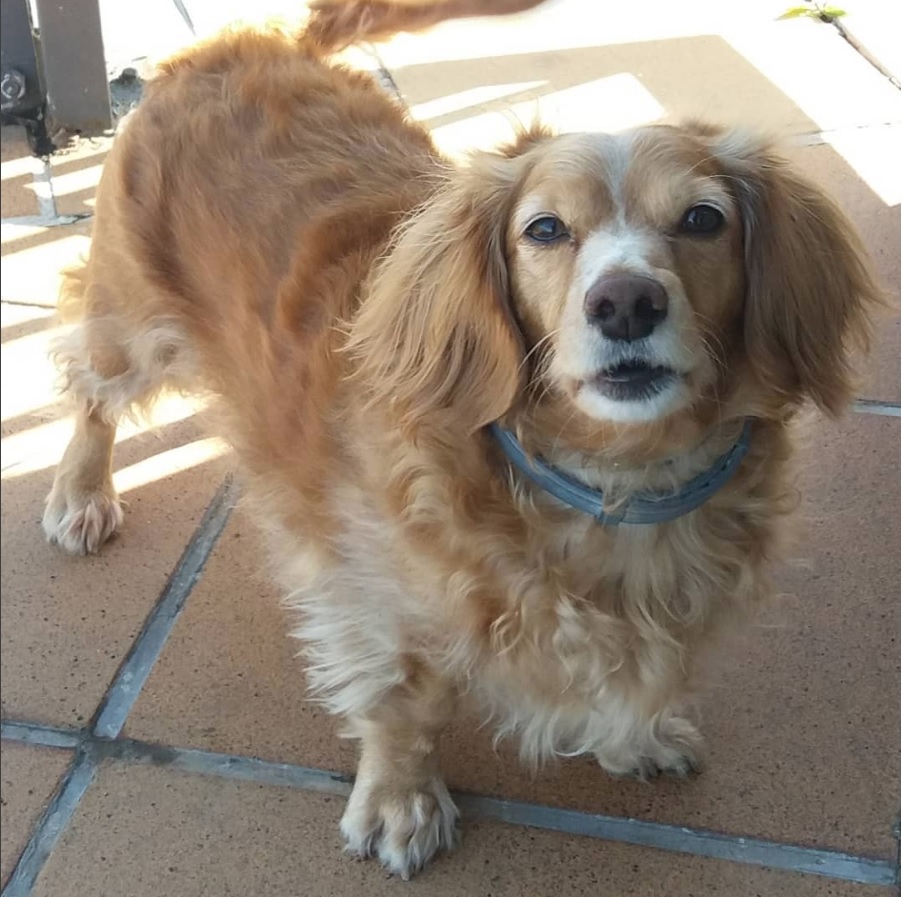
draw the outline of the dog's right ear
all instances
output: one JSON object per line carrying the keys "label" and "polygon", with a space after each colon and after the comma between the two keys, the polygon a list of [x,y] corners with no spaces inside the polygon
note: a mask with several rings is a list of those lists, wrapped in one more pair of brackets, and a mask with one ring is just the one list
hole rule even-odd
{"label": "dog's right ear", "polygon": [[512,405],[522,384],[523,342],[511,310],[505,244],[506,228],[522,167],[518,158],[486,153],[475,156],[469,166],[451,173],[448,182],[399,230],[388,257],[375,269],[360,312],[352,325],[349,348],[357,358],[356,381],[369,392],[371,402],[385,406],[405,426],[425,422],[470,433],[499,418]]}
{"label": "dog's right ear", "polygon": [[807,396],[828,414],[838,415],[853,397],[856,380],[851,365],[851,350],[867,350],[871,312],[887,304],[874,280],[866,252],[849,221],[826,194],[797,173],[764,142],[741,134],[721,134],[714,128],[697,132],[708,139],[738,201],[744,227],[747,292],[745,315],[745,346],[751,365],[764,387],[794,404]]}

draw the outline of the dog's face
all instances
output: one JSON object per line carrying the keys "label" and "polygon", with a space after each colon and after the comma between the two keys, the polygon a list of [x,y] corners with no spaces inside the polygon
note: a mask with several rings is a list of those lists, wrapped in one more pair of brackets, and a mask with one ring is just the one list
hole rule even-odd
{"label": "dog's face", "polygon": [[617,135],[573,135],[537,148],[509,219],[507,239],[511,295],[529,343],[543,360],[542,374],[588,417],[636,423],[654,420],[684,407],[714,384],[726,343],[734,338],[744,306],[743,225],[735,201],[716,161],[688,136],[673,129],[659,128]]}
{"label": "dog's face", "polygon": [[867,334],[867,304],[880,300],[855,233],[829,199],[794,173],[760,141],[696,124],[681,128],[654,126],[616,135],[551,135],[533,131],[500,153],[478,155],[405,226],[385,263],[376,272],[351,338],[374,398],[394,404],[408,421],[444,421],[443,426],[474,430],[514,409],[555,408],[555,427],[572,426],[584,434],[608,424],[642,428],[706,405],[733,413],[782,413],[808,398],[833,414],[844,406],[853,391],[846,349]]}

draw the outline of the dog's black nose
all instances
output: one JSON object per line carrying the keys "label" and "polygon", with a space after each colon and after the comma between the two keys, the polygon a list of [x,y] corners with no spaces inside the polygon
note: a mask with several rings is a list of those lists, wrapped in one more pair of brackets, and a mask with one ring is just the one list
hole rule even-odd
{"label": "dog's black nose", "polygon": [[638,275],[614,274],[601,277],[585,295],[584,308],[588,321],[610,339],[620,341],[632,341],[644,338],[667,316],[668,296],[662,284],[651,278]]}

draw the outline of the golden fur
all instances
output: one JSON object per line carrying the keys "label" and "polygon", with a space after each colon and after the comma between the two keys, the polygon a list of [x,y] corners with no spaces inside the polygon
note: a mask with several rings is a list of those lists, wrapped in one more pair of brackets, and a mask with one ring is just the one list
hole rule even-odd
{"label": "golden fur", "polygon": [[[551,135],[537,128],[457,169],[441,156],[425,131],[365,75],[326,63],[314,39],[248,31],[226,34],[167,62],[113,148],[100,183],[91,259],[69,279],[63,310],[79,320],[57,353],[79,407],[76,431],[57,474],[43,523],[50,539],[73,553],[95,552],[122,520],[109,472],[116,419],[166,386],[206,389],[221,398],[224,430],[249,474],[248,489],[307,643],[312,687],[362,742],[361,766],[342,826],[349,847],[406,877],[454,840],[456,811],[435,764],[436,741],[462,695],[489,711],[499,734],[516,734],[526,760],[589,751],[613,774],[687,773],[697,765],[700,736],[681,713],[698,650],[767,592],[765,571],[792,500],[788,422],[809,398],[830,414],[840,412],[852,394],[846,350],[866,336],[866,306],[879,298],[855,235],[830,200],[790,170],[763,141],[708,126],[649,127],[624,135]],[[667,398],[618,405],[599,398],[588,363],[608,347],[577,313],[591,279],[638,267],[668,290],[668,325],[660,343],[681,373]],[[608,528],[560,504],[510,470],[484,426],[500,419],[533,451],[619,500],[639,490],[675,488],[705,468],[735,440],[746,418],[754,419],[751,450],[735,477],[704,506],[672,523]],[[725,226],[714,236],[689,236],[676,225],[687,206],[702,199],[723,209]],[[568,239],[541,246],[523,235],[537,209],[568,222]]]}
{"label": "golden fur", "polygon": [[316,41],[322,50],[337,50],[356,42],[381,40],[402,31],[411,32],[421,31],[446,20],[468,17],[504,15],[525,11],[540,5],[544,0],[314,0],[308,5],[314,14],[307,28],[307,39]]}

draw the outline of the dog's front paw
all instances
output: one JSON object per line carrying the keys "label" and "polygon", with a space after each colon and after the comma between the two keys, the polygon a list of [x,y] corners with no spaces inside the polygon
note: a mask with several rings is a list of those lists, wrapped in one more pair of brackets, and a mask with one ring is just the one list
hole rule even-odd
{"label": "dog's front paw", "polygon": [[43,529],[50,544],[57,544],[67,553],[81,555],[96,553],[99,549],[122,525],[123,515],[118,498],[113,491],[100,491],[76,497],[68,496],[56,486],[48,497],[42,523]]}
{"label": "dog's front paw", "polygon": [[424,866],[440,850],[451,850],[456,844],[458,812],[442,779],[435,778],[423,787],[408,791],[378,783],[356,782],[341,822],[341,829],[348,851],[363,858],[376,856],[389,871],[407,880]]}
{"label": "dog's front paw", "polygon": [[685,777],[700,770],[703,738],[694,725],[684,718],[677,716],[668,716],[661,720],[641,743],[612,747],[607,745],[596,751],[597,760],[606,771],[617,777],[635,778],[645,782],[663,773],[679,777]]}

